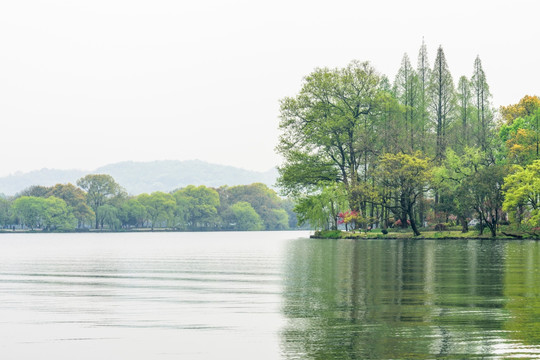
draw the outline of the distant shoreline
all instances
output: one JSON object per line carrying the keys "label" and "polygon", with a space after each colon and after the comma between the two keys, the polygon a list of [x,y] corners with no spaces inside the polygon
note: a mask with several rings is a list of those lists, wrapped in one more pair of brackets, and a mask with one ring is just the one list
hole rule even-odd
{"label": "distant shoreline", "polygon": [[167,233],[171,232],[182,233],[197,233],[226,232],[254,232],[252,233],[261,232],[289,232],[300,231],[298,232],[314,231],[307,229],[296,229],[274,230],[201,230],[197,231],[191,230],[164,229],[162,228],[153,230],[149,228],[141,228],[139,229],[126,229],[122,230],[96,229],[65,231],[45,231],[40,229],[38,230],[24,230],[18,229],[14,230],[4,229],[0,229],[0,236],[4,234],[67,234],[110,233]]}

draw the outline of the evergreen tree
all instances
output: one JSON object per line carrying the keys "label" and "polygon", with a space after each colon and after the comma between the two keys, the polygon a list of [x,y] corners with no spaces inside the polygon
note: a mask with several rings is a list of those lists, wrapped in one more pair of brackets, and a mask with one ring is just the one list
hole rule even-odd
{"label": "evergreen tree", "polygon": [[492,127],[493,113],[491,109],[490,100],[491,96],[480,58],[477,56],[474,63],[474,71],[471,80],[474,109],[475,107],[476,122],[474,131],[476,138],[477,144],[484,151],[488,150],[489,146],[489,138],[488,140],[489,133]]}
{"label": "evergreen tree", "polygon": [[429,86],[431,75],[431,70],[429,66],[427,48],[423,39],[418,56],[417,72],[418,80],[418,104],[417,111],[419,118],[419,126],[421,135],[419,140],[420,144],[420,150],[424,153],[426,153],[426,134],[428,130],[429,112],[428,113],[429,95]]}
{"label": "evergreen tree", "polygon": [[455,90],[453,80],[446,61],[443,49],[439,46],[430,80],[431,107],[434,118],[436,138],[435,153],[435,158],[439,163],[444,157],[447,141],[446,137],[448,128],[452,119],[452,115],[455,105]]}
{"label": "evergreen tree", "polygon": [[405,138],[403,143],[404,147],[401,151],[410,152],[415,150],[417,144],[416,141],[418,136],[414,135],[417,133],[417,111],[416,111],[418,95],[418,77],[414,69],[411,65],[408,55],[404,54],[401,65],[394,83],[395,93],[398,100],[404,107],[404,122],[403,126]]}
{"label": "evergreen tree", "polygon": [[457,109],[459,122],[458,129],[459,136],[456,137],[456,144],[458,144],[462,147],[471,146],[471,121],[472,101],[472,97],[469,80],[465,76],[461,76],[458,83],[457,94]]}

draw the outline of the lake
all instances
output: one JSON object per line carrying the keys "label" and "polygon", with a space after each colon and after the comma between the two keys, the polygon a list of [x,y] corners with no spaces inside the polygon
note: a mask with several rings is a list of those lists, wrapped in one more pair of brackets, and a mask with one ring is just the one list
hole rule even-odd
{"label": "lake", "polygon": [[224,232],[215,233],[0,234],[0,358],[5,359],[306,359],[472,359],[540,358],[540,243],[533,241],[449,240],[308,240],[308,232]]}

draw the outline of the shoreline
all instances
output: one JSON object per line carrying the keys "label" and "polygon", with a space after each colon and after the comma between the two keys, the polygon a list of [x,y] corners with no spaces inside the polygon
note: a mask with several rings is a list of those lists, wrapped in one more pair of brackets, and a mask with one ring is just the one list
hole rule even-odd
{"label": "shoreline", "polygon": [[411,233],[400,232],[384,234],[380,232],[371,233],[365,233],[361,232],[357,233],[352,233],[343,231],[339,232],[335,231],[324,231],[322,232],[317,232],[309,237],[312,239],[329,239],[338,240],[342,239],[351,240],[400,240],[404,239],[413,240],[511,240],[515,241],[526,240],[540,240],[540,235],[539,237],[526,233],[520,233],[508,235],[500,233],[495,237],[493,237],[488,233],[481,235],[475,232],[462,233],[459,231],[423,231],[420,236],[415,236]]}

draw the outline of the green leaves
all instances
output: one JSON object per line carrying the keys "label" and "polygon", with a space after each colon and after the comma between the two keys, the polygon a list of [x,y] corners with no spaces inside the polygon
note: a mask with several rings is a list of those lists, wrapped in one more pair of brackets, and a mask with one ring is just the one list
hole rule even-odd
{"label": "green leaves", "polygon": [[263,230],[264,226],[263,222],[261,218],[253,208],[250,203],[241,201],[234,204],[230,207],[230,211],[232,215],[231,221],[234,221],[237,229],[243,231],[248,231]]}
{"label": "green leaves", "polygon": [[504,180],[505,199],[503,205],[503,209],[508,212],[513,218],[519,222],[523,220],[529,225],[533,227],[540,227],[540,160],[536,160],[531,164],[524,168],[517,166],[514,167],[514,173],[507,176]]}
{"label": "green leaves", "polygon": [[90,206],[95,213],[96,220],[95,225],[96,229],[98,228],[99,218],[99,208],[104,205],[115,196],[121,196],[124,191],[121,187],[110,175],[102,174],[90,174],[78,180],[77,185],[87,192],[86,196],[88,205]]}
{"label": "green leaves", "polygon": [[16,217],[20,219],[21,223],[33,229],[40,227],[50,230],[58,230],[63,231],[76,229],[76,219],[69,210],[65,202],[61,199],[54,197],[45,198],[29,196],[22,196],[15,200],[13,204],[13,212]]}

